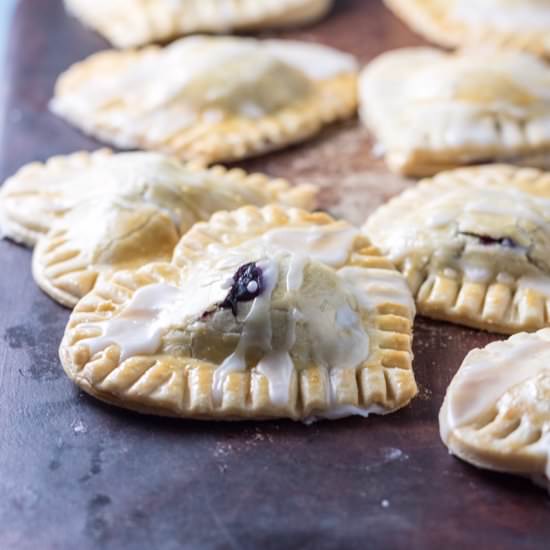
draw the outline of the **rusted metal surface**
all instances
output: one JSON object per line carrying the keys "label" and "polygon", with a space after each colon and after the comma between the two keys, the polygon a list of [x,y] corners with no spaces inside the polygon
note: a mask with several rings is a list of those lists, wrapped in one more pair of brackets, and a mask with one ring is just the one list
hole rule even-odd
{"label": "rusted metal surface", "polygon": [[[522,479],[480,471],[453,459],[439,441],[436,417],[448,382],[469,348],[489,343],[495,336],[419,319],[415,327],[415,369],[422,392],[410,407],[390,416],[319,423],[309,427],[289,422],[219,424],[169,420],[141,416],[104,405],[79,392],[65,377],[57,360],[57,347],[69,313],[40,293],[31,280],[29,251],[4,241],[0,248],[0,549],[182,548],[304,548],[488,548],[548,548],[550,537],[550,502],[545,493]],[[80,149],[94,149],[99,145],[49,114],[47,107],[56,75],[70,64],[107,45],[101,39],[64,15],[60,0],[21,0],[11,34],[4,130],[1,147],[1,174],[5,177],[26,162]],[[353,122],[332,130],[310,144],[245,163],[246,167],[320,185],[325,208],[358,223],[376,206],[411,183],[390,174],[371,153],[368,136]],[[356,54],[364,63],[383,50],[421,42],[374,0],[339,0],[334,16],[318,26],[281,35],[321,41]]]}

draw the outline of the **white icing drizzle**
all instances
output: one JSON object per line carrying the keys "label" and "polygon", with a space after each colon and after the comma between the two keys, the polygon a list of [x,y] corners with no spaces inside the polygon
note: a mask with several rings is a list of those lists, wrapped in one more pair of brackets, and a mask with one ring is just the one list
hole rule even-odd
{"label": "white icing drizzle", "polygon": [[524,276],[519,279],[517,283],[518,289],[523,290],[527,289],[531,289],[539,293],[545,297],[550,299],[550,276],[541,274],[537,275]]}
{"label": "white icing drizzle", "polygon": [[407,307],[410,312],[411,318],[415,315],[415,304],[410,290],[403,276],[399,272],[390,270],[380,269],[368,269],[356,267],[346,267],[341,269],[337,272],[344,280],[348,284],[348,288],[353,294],[359,303],[360,307],[368,311],[373,311],[378,306],[385,303],[396,303]]}
{"label": "white icing drizzle", "polygon": [[262,270],[265,287],[262,293],[254,300],[251,308],[245,319],[240,338],[236,350],[214,371],[213,390],[213,397],[215,402],[220,403],[222,397],[224,384],[228,375],[234,372],[241,372],[246,370],[246,355],[249,349],[253,347],[266,351],[271,349],[272,331],[270,305],[272,293],[277,283],[279,270],[277,262],[273,261],[264,261],[257,265]]}
{"label": "white icing drizzle", "polygon": [[450,431],[471,423],[493,407],[506,392],[518,384],[535,376],[541,371],[549,368],[550,348],[550,330],[544,329],[536,333],[517,335],[506,341],[492,343],[484,349],[478,349],[470,352],[450,385],[447,395],[447,426]]}
{"label": "white icing drizzle", "polygon": [[166,308],[170,307],[181,296],[181,289],[162,283],[148,286],[138,289],[120,315],[105,322],[83,324],[78,328],[85,329],[97,329],[101,330],[101,336],[85,339],[81,342],[86,344],[92,356],[112,345],[118,345],[120,349],[120,362],[133,356],[154,354],[160,348],[163,328],[160,318]]}
{"label": "white icing drizzle", "polygon": [[311,259],[330,266],[335,267],[345,264],[349,256],[356,238],[359,234],[358,230],[346,223],[341,223],[324,226],[316,226],[285,228],[279,228],[268,231],[261,239],[269,249],[285,251],[299,256],[304,255]]}
{"label": "white icing drizzle", "polygon": [[287,325],[287,332],[283,349],[273,350],[266,355],[257,365],[257,371],[268,379],[269,383],[269,390],[271,402],[277,406],[283,406],[287,404],[289,399],[289,392],[294,371],[294,363],[289,353],[296,341],[296,322],[299,317],[299,313],[295,308],[289,313]]}
{"label": "white icing drizzle", "polygon": [[287,290],[290,292],[295,291],[300,289],[303,283],[304,268],[308,260],[306,256],[299,254],[291,254],[289,266],[287,274]]}
{"label": "white icing drizzle", "polygon": [[164,283],[152,284],[141,288],[136,291],[129,302],[117,316],[105,321],[79,325],[84,329],[100,330],[101,336],[83,339],[82,343],[87,345],[92,355],[105,349],[110,345],[117,344],[121,350],[120,362],[135,355],[150,355],[159,351],[162,337],[170,328],[180,326],[189,320],[199,317],[213,305],[222,302],[228,291],[223,288],[218,278],[209,277],[207,272],[199,271],[180,288]]}
{"label": "white icing drizzle", "polygon": [[481,264],[477,262],[461,260],[459,263],[460,264],[466,280],[470,282],[482,284],[487,283],[493,278],[493,269],[491,265],[487,264]]}
{"label": "white icing drizzle", "polygon": [[359,407],[352,405],[341,405],[333,406],[324,411],[319,411],[303,420],[304,423],[309,425],[323,419],[330,420],[335,420],[354,415],[366,418],[372,414],[383,415],[391,413],[392,411],[375,404],[368,407]]}

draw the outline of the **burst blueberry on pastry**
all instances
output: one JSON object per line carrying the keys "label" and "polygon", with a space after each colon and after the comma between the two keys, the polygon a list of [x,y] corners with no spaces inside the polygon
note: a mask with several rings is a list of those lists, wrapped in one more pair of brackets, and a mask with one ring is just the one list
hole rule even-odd
{"label": "burst blueberry on pastry", "polygon": [[390,412],[405,406],[416,394],[411,347],[414,304],[404,279],[358,230],[325,214],[268,206],[261,209],[253,207],[215,214],[210,221],[197,224],[180,240],[171,263],[158,263],[100,278],[93,291],[83,298],[74,310],[59,352],[67,374],[84,390],[105,401],[147,413],[205,419],[227,419],[284,417],[305,420]]}
{"label": "burst blueberry on pastry", "polygon": [[138,46],[157,41],[165,41],[186,34],[201,32],[216,32],[221,33],[233,30],[246,30],[294,26],[310,23],[323,17],[332,8],[333,0],[115,0],[65,0],[67,10],[83,22],[98,32],[115,45],[122,48]]}
{"label": "burst blueberry on pastry", "polygon": [[392,170],[411,176],[428,176],[448,168],[496,160],[542,168],[549,166],[550,140],[550,67],[543,61],[530,54],[509,50],[469,50],[452,54],[429,48],[407,48],[386,53],[376,59],[365,68],[360,79],[361,118],[373,133],[385,153],[386,160]]}
{"label": "burst blueberry on pastry", "polygon": [[500,165],[459,169],[443,173],[408,190],[377,210],[368,220],[365,229],[368,236],[403,272],[415,297],[419,312],[426,316],[497,332],[510,333],[526,330],[531,331],[550,325],[550,174],[539,170]]}
{"label": "burst blueberry on pastry", "polygon": [[479,44],[489,44],[525,50],[540,55],[546,56],[550,54],[550,4],[545,0],[458,0],[384,0],[389,7],[415,30],[434,42],[451,47]]}
{"label": "burst blueberry on pastry", "polygon": [[53,111],[84,131],[121,148],[151,149],[170,153],[179,157],[209,163],[235,160],[282,148],[315,135],[327,124],[354,116],[357,104],[357,66],[352,56],[318,44],[291,41],[199,36],[182,39],[164,48],[154,46],[139,50],[101,52],[73,66],[59,78],[51,105]]}
{"label": "burst blueberry on pastry", "polygon": [[535,333],[516,334],[506,341],[491,343],[483,349],[476,349],[469,353],[449,386],[439,417],[441,438],[452,454],[479,467],[527,476],[537,483],[549,488],[550,469],[550,329],[543,329]]}
{"label": "burst blueberry on pastry", "polygon": [[33,257],[33,274],[40,287],[62,304],[72,306],[93,287],[98,274],[125,268],[134,268],[155,260],[169,260],[180,237],[196,222],[207,219],[216,211],[236,208],[249,204],[261,206],[272,203],[309,208],[314,206],[315,189],[306,185],[293,188],[284,180],[271,179],[259,174],[248,175],[240,169],[229,170],[219,167],[209,169],[181,163],[175,159],[154,153],[134,153],[112,154],[108,150],[92,153],[78,153],[64,157],[56,157],[44,164],[36,163],[25,167],[7,181],[0,192],[0,228],[6,236],[31,246],[38,241]]}

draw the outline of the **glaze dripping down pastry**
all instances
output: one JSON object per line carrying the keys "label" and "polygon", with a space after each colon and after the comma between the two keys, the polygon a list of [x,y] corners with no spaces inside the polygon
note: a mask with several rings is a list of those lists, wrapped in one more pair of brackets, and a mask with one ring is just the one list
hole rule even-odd
{"label": "glaze dripping down pastry", "polygon": [[[304,420],[390,412],[407,404],[417,391],[411,366],[411,325],[414,314],[413,300],[402,276],[352,227],[322,214],[310,214],[297,210],[284,210],[273,206],[262,209],[247,207],[234,212],[216,214],[209,222],[196,225],[178,244],[171,264],[158,263],[100,280],[93,291],[77,304],[60,350],[65,370],[82,388],[100,398],[129,408],[169,415],[222,419],[286,417]],[[154,388],[145,381],[155,379]]]}

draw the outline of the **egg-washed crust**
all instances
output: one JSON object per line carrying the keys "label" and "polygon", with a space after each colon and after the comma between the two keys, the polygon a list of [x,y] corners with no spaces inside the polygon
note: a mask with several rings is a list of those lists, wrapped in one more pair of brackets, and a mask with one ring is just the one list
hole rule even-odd
{"label": "egg-washed crust", "polygon": [[[547,370],[514,386],[499,398],[492,409],[487,411],[468,424],[452,429],[448,426],[448,396],[453,390],[453,381],[449,386],[446,397],[439,414],[439,422],[442,440],[452,453],[463,460],[481,468],[527,476],[538,484],[550,485],[547,479],[546,467],[548,460],[548,450],[544,448],[544,440],[547,440],[550,417],[547,404],[550,399],[550,370]],[[512,343],[530,338],[537,338],[539,333],[529,334],[521,333],[511,337],[508,342]],[[501,346],[503,342],[493,342],[483,350]],[[461,368],[468,364],[467,357]]]}
{"label": "egg-washed crust", "polygon": [[449,5],[442,1],[426,0],[384,0],[385,4],[400,18],[416,32],[431,41],[440,45],[451,48],[481,44],[488,44],[506,48],[527,51],[543,57],[548,57],[550,53],[550,43],[548,39],[548,30],[515,31],[517,32],[499,30],[488,25],[476,29],[464,22],[449,17]]}
{"label": "egg-washed crust", "polygon": [[[64,156],[54,156],[44,163],[34,162],[24,166],[4,183],[0,190],[0,235],[29,247],[35,246],[39,239],[45,236],[59,219],[63,218],[67,211],[60,211],[56,213],[48,212],[43,209],[33,209],[31,216],[25,216],[25,209],[16,204],[23,197],[37,198],[47,196],[50,191],[44,179],[55,183],[56,177],[64,177],[72,172],[76,174],[105,164],[114,154],[110,149],[101,149],[91,153],[83,151]],[[316,191],[313,186],[307,185],[292,186],[287,180],[280,178],[272,178],[258,173],[248,174],[240,169],[228,169],[222,166],[205,167],[200,162],[189,162],[181,166],[191,173],[203,172],[211,177],[236,182],[245,189],[256,190],[271,196],[271,201],[308,210],[314,208]],[[56,196],[61,194],[55,190]]]}
{"label": "egg-washed crust", "polygon": [[139,46],[158,41],[165,41],[186,34],[201,32],[226,32],[232,30],[254,30],[266,28],[278,28],[296,26],[314,22],[327,14],[333,5],[333,0],[191,0],[181,1],[181,5],[171,3],[147,0],[118,1],[106,0],[97,0],[91,3],[87,0],[65,0],[66,9],[85,24],[102,35],[117,47],[122,48]]}
{"label": "egg-washed crust", "polygon": [[[489,283],[467,281],[463,273],[434,272],[405,263],[400,268],[415,297],[418,313],[433,319],[446,321],[496,333],[509,334],[540,329],[550,324],[550,300],[534,289],[518,289],[514,279],[505,282],[494,280]],[[414,209],[437,196],[439,190],[481,181],[502,184],[536,196],[550,198],[550,173],[531,168],[521,168],[505,165],[491,165],[482,167],[458,169],[440,173],[433,178],[422,181],[416,186],[406,191],[378,209],[369,219],[365,227],[366,234],[372,233],[368,228],[387,226],[387,220],[399,219],[401,213]]]}
{"label": "egg-washed crust", "polygon": [[144,131],[139,132],[127,131],[125,126],[117,128],[108,124],[98,124],[93,114],[86,116],[72,110],[71,105],[64,101],[64,96],[82,82],[92,80],[97,72],[112,71],[114,66],[124,68],[140,57],[158,50],[159,46],[151,46],[139,51],[107,51],[98,53],[81,62],[75,64],[59,77],[51,105],[52,111],[86,133],[122,149],[136,149],[153,150],[173,155],[181,159],[211,164],[219,162],[230,162],[260,155],[302,142],[315,135],[326,125],[353,117],[357,108],[357,73],[343,73],[327,79],[312,81],[312,93],[286,107],[259,118],[247,118],[233,114],[219,122],[207,122],[200,120],[187,128],[177,130],[168,138],[158,139]]}
{"label": "egg-washed crust", "polygon": [[[164,212],[148,207],[148,217],[141,216],[146,226],[131,225],[136,229],[130,233],[123,230],[122,237],[127,247],[131,245],[136,252],[132,257],[132,265],[124,264],[97,265],[90,263],[80,242],[71,239],[71,218],[61,217],[54,222],[49,231],[40,238],[33,254],[32,270],[35,281],[42,290],[56,301],[67,307],[73,308],[81,297],[92,288],[99,274],[122,269],[135,269],[151,261],[150,254],[156,251],[155,261],[169,260],[173,250],[166,245],[176,244],[179,239],[172,219]],[[190,174],[205,174],[205,178],[217,180],[222,191],[225,183],[237,184],[244,191],[240,206],[244,206],[247,193],[256,193],[260,197],[266,197],[265,204],[272,202],[307,209],[314,208],[316,191],[312,186],[304,185],[293,187],[285,179],[272,179],[262,174],[248,174],[239,168],[227,169],[221,166],[206,168],[198,164],[181,165]],[[112,156],[111,152],[103,150],[91,154],[82,152],[66,157],[57,157],[44,164],[34,164],[24,168],[9,181],[4,193],[0,192],[0,211],[10,196],[17,196],[20,191],[43,193],[47,184],[40,179],[46,174],[49,178],[77,167],[83,170]],[[40,234],[35,228],[23,225],[23,218],[16,219],[4,229],[6,236],[32,244]],[[149,255],[140,262],[137,250],[144,249]],[[113,247],[118,239],[112,239],[108,244]],[[39,225],[47,229],[48,219]],[[143,247],[139,244],[147,239],[148,246]],[[96,222],[99,227],[103,221],[100,217]],[[29,222],[35,222],[39,219],[34,216]],[[154,247],[154,238],[159,244]]]}
{"label": "egg-washed crust", "polygon": [[[514,55],[523,56],[526,67],[534,61],[539,63],[538,72],[550,81],[550,69],[541,61],[529,54],[507,50],[483,49],[480,54],[475,48],[450,54],[432,48],[421,47],[417,48],[404,48],[384,53],[366,66],[359,77],[359,98],[361,119],[384,149],[386,162],[392,171],[411,177],[428,177],[443,171],[462,166],[482,164],[492,161],[550,170],[550,137],[542,131],[550,114],[547,100],[530,89],[526,81],[521,91],[532,95],[532,104],[522,105],[523,113],[511,116],[506,107],[506,88],[500,92],[502,106],[484,105],[483,101],[473,104],[471,110],[462,110],[463,102],[445,97],[445,108],[431,98],[416,101],[406,95],[410,79],[414,81],[415,71],[421,71],[442,62],[455,63],[457,74],[461,74],[460,63],[466,59],[476,60],[481,55],[487,56],[487,65],[511,83],[516,84],[512,79],[511,61],[506,56]],[[424,109],[425,118],[411,119],[415,104]],[[479,90],[482,96],[486,84],[480,81]],[[484,135],[482,142],[475,136],[478,130]],[[393,104],[387,100],[391,96]]]}
{"label": "egg-washed crust", "polygon": [[[284,408],[270,402],[268,380],[253,369],[229,375],[224,385],[221,405],[214,405],[212,394],[213,373],[217,365],[195,359],[165,355],[132,357],[119,364],[119,347],[114,345],[90,358],[89,348],[79,342],[88,335],[80,325],[112,318],[128,302],[137,289],[156,282],[176,283],[180,269],[205,253],[205,247],[215,242],[238,243],[275,227],[331,224],[335,221],[327,215],[269,206],[262,209],[247,206],[231,213],[218,213],[207,223],[198,224],[182,239],[171,264],[151,264],[139,270],[119,272],[110,279],[100,278],[94,290],[78,303],[69,322],[60,350],[61,361],[68,376],[87,392],[104,401],[144,413],[201,419],[263,419],[279,417],[306,419],[324,411],[329,405],[327,398],[330,383],[337,405],[358,407],[382,414],[391,412],[406,405],[417,392],[412,366],[412,325],[414,313],[405,305],[389,302],[378,305],[375,312],[361,318],[369,337],[371,353],[362,368],[345,370],[330,376],[326,368],[315,365],[295,372],[291,386],[291,400]],[[395,268],[362,236],[358,236],[347,265],[395,273]]]}

